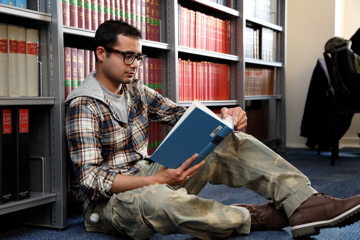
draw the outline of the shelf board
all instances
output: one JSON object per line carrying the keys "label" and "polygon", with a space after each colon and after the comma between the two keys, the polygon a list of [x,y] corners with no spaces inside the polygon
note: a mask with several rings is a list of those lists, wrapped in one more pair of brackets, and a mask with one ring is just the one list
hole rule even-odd
{"label": "shelf board", "polygon": [[281,32],[283,31],[283,27],[266,21],[253,17],[247,17],[246,20],[253,23],[258,24],[271,29]]}
{"label": "shelf board", "polygon": [[53,97],[0,97],[0,106],[4,106],[21,105],[54,105],[55,103],[55,98]]}
{"label": "shelf board", "polygon": [[233,16],[238,17],[240,16],[239,11],[236,10],[222,5],[214,2],[210,2],[209,0],[191,0],[194,2],[207,6],[222,12]]}
{"label": "shelf board", "polygon": [[245,63],[248,63],[255,64],[268,66],[281,67],[283,66],[283,63],[281,62],[276,62],[261,60],[259,59],[245,58]]}
{"label": "shelf board", "polygon": [[[200,102],[207,106],[221,106],[219,107],[228,106],[240,106],[240,101],[238,100],[222,100],[218,101],[202,101]],[[192,101],[188,101],[186,102],[178,102],[178,105],[187,107],[191,105],[192,103]]]}
{"label": "shelf board", "polygon": [[247,95],[249,96],[245,96],[245,100],[267,100],[282,99],[282,96],[280,95],[252,95],[254,96]]}
{"label": "shelf board", "polygon": [[0,4],[0,14],[12,15],[18,17],[36,20],[44,22],[48,22],[48,23],[52,22],[52,14],[45,13],[32,10],[26,9],[21,8],[3,4]]}
{"label": "shelf board", "polygon": [[[63,33],[65,34],[69,34],[83,37],[94,38],[95,36],[95,31],[91,30],[83,29],[67,26],[63,26]],[[154,48],[158,49],[169,50],[170,48],[169,44],[165,43],[147,40],[142,40],[142,43],[143,47],[147,47]]]}
{"label": "shelf board", "polygon": [[31,192],[30,192],[30,198],[18,201],[12,201],[4,204],[0,204],[0,215],[1,215],[33,207],[43,205],[48,203],[52,203],[56,201],[56,194],[54,193]]}
{"label": "shelf board", "polygon": [[186,47],[179,46],[178,49],[179,52],[203,56],[216,58],[226,60],[235,61],[239,61],[239,57],[235,55],[219,53],[217,52],[209,51],[198,49]]}

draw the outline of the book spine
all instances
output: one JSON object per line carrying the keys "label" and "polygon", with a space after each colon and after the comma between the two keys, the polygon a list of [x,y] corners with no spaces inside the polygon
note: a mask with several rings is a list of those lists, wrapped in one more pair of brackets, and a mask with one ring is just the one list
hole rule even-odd
{"label": "book spine", "polygon": [[16,0],[15,2],[15,6],[21,8],[27,9],[27,0]]}
{"label": "book spine", "polygon": [[17,39],[18,27],[14,25],[8,25],[9,53],[8,63],[9,69],[9,79],[8,77],[9,85],[9,96],[13,97],[17,97],[20,96],[20,85],[18,77],[17,79],[18,53],[18,46]]}
{"label": "book spine", "polygon": [[77,0],[77,5],[78,21],[78,28],[85,28],[85,15],[84,0]]}
{"label": "book spine", "polygon": [[28,28],[30,29],[26,29],[26,35],[27,55],[26,53],[27,59],[27,95],[30,96],[39,96],[39,79],[38,58],[38,50],[39,46],[38,41],[38,37],[39,31],[36,29],[32,29]]}
{"label": "book spine", "polygon": [[92,22],[91,17],[92,19],[91,8],[91,1],[89,0],[84,0],[84,28],[88,30],[91,30],[92,29],[91,24]]}
{"label": "book spine", "polygon": [[0,96],[9,96],[9,87],[8,80],[9,82],[8,70],[9,66],[8,65],[8,57],[9,53],[8,40],[8,28],[7,24],[1,23],[0,24],[0,87],[1,85],[0,92]]}
{"label": "book spine", "polygon": [[20,90],[19,88],[20,94],[19,92],[20,96],[27,96],[27,90],[28,88],[26,71],[27,67],[26,56],[26,31],[25,27],[19,26],[17,36],[18,52],[17,56],[18,60],[16,75],[17,73],[17,79],[19,82]]}
{"label": "book spine", "polygon": [[70,26],[74,27],[78,27],[78,13],[77,0],[69,0],[70,22]]}
{"label": "book spine", "polygon": [[12,201],[14,197],[14,192],[13,181],[12,181],[14,174],[12,171],[14,169],[13,162],[13,153],[12,148],[13,150],[12,141],[13,136],[12,121],[12,109],[1,109],[0,112],[0,204],[6,203]]}
{"label": "book spine", "polygon": [[78,62],[77,66],[78,70],[78,86],[81,85],[84,80],[85,76],[85,68],[84,55],[84,51],[83,49],[79,49],[77,50]]}
{"label": "book spine", "polygon": [[16,177],[15,184],[16,182],[15,199],[17,201],[22,200],[30,197],[30,185],[29,158],[29,109],[16,109],[14,112],[13,124],[15,136],[13,145],[16,147],[16,154],[15,152],[16,160]]}
{"label": "book spine", "polygon": [[62,0],[62,9],[63,25],[66,26],[70,26],[70,11],[69,0]]}
{"label": "book spine", "polygon": [[71,48],[67,47],[65,47],[64,50],[64,74],[65,80],[64,78],[65,95],[65,99],[71,91],[71,70]]}
{"label": "book spine", "polygon": [[98,0],[91,0],[91,30],[95,31],[97,29],[99,21],[98,18],[98,10],[97,12],[98,4]]}

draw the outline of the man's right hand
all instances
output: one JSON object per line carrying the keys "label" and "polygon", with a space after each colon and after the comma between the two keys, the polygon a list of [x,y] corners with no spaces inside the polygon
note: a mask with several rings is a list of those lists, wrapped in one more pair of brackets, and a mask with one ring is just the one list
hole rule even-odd
{"label": "man's right hand", "polygon": [[155,182],[158,183],[163,184],[167,184],[171,186],[181,185],[183,183],[189,178],[187,177],[192,177],[196,174],[197,170],[203,166],[205,162],[203,161],[193,166],[189,167],[192,162],[195,161],[199,154],[195,154],[188,159],[179,167],[175,169],[173,169],[167,168],[163,166],[153,177],[155,178]]}

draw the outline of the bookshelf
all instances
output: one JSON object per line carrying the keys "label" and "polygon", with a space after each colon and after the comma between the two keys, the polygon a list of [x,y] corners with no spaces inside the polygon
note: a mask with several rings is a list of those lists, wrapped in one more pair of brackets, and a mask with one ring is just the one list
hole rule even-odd
{"label": "bookshelf", "polygon": [[[37,217],[27,220],[33,224],[61,229],[66,227],[66,196],[68,191],[66,168],[66,145],[64,129],[64,101],[66,96],[65,85],[65,48],[92,50],[92,40],[95,34],[95,18],[124,18],[140,28],[144,34],[143,51],[150,59],[161,60],[162,66],[159,73],[162,77],[160,82],[146,82],[155,88],[161,88],[162,93],[181,105],[189,106],[193,97],[198,95],[184,96],[184,90],[180,88],[185,84],[181,80],[181,60],[191,63],[195,77],[191,84],[199,89],[213,89],[202,95],[202,103],[217,111],[224,106],[231,107],[240,106],[248,112],[249,126],[245,131],[255,135],[258,128],[265,134],[257,137],[276,150],[282,152],[285,148],[285,68],[286,0],[271,0],[270,20],[249,13],[248,1],[239,1],[229,0],[223,5],[210,0],[133,0],[129,1],[117,0],[96,1],[104,4],[97,8],[91,8],[91,0],[77,1],[51,1],[37,0],[36,5],[40,11],[17,8],[0,4],[0,22],[38,28],[40,32],[39,56],[41,63],[39,85],[41,95],[37,97],[0,97],[0,106],[29,106],[36,116],[33,120],[35,128],[30,139],[37,139],[31,147],[34,155],[43,157],[45,164],[38,162],[46,170],[39,173],[43,180],[43,189],[28,200],[0,205],[0,214],[25,214]],[[205,46],[184,44],[180,30],[184,28],[184,23],[180,18],[180,12],[184,9],[200,19],[208,19],[206,24],[215,23],[226,28],[226,33],[222,37],[210,29],[197,29],[197,39],[191,29],[188,38],[195,37],[195,42],[206,42]],[[259,47],[263,47],[258,58],[246,56],[248,48],[246,36],[247,26],[258,31],[261,40],[265,29],[270,29],[274,36],[271,47],[272,57],[263,58],[269,46],[260,40]],[[258,91],[254,93],[246,92],[246,80],[247,72],[249,68],[270,72],[273,76],[273,84],[263,84],[273,86],[272,91]],[[150,136],[150,151],[154,150],[162,136]],[[209,75],[218,66],[226,66],[218,77]],[[199,68],[204,76],[211,76],[211,81],[205,77],[201,78],[197,74]],[[228,42],[219,42],[217,48],[210,45],[220,39]],[[160,128],[160,134],[164,135],[168,128]],[[75,8],[83,14],[73,16]],[[209,35],[209,39],[199,38],[205,33]],[[217,96],[217,89],[222,89],[223,95]],[[147,69],[140,73],[146,79]],[[95,10],[101,11],[101,17]],[[73,3],[83,3],[78,6]],[[203,82],[196,82],[199,78]],[[220,76],[226,76],[223,80]]]}

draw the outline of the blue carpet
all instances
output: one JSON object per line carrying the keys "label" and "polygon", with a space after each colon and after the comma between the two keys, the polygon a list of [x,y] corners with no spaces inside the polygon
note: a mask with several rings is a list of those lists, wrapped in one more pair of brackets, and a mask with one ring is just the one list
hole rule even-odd
{"label": "blue carpet", "polygon": [[[340,152],[340,157],[336,162],[336,166],[330,166],[330,152],[324,152],[318,156],[315,151],[304,149],[288,149],[286,153],[281,155],[309,177],[314,188],[318,190],[334,197],[345,198],[360,194],[360,176],[359,172],[360,168],[360,149],[342,149]],[[88,233],[85,229],[83,222],[83,218],[79,211],[73,211],[68,213],[68,227],[61,231],[36,227],[20,225],[12,225],[4,229],[3,225],[0,229],[0,239],[19,240],[60,240],[64,239],[85,240],[101,239],[104,240],[123,240],[128,238],[99,233]],[[207,198],[215,199],[225,204],[242,203],[252,203],[259,204],[267,201],[255,193],[245,188],[237,189],[232,189],[225,186],[219,186],[207,185],[199,196]],[[360,239],[360,221],[352,225],[342,228],[337,228],[321,230],[321,234],[308,239],[330,240],[329,239],[349,240]],[[289,227],[279,231],[271,231],[253,232],[249,235],[231,238],[231,240],[239,239],[250,240],[274,239],[278,240],[285,239],[292,239]],[[159,234],[155,234],[150,240],[193,240],[194,238],[188,235],[171,235],[163,237]]]}

